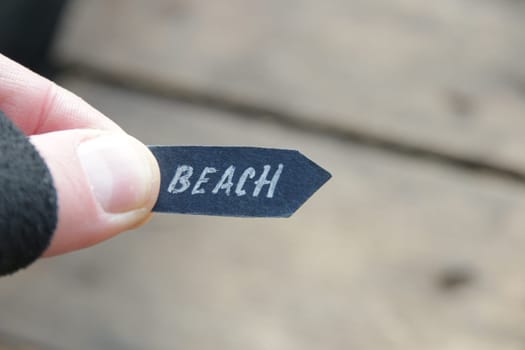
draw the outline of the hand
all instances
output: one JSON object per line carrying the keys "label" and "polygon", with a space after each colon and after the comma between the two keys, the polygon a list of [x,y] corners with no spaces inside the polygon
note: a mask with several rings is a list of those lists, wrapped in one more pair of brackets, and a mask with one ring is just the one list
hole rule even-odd
{"label": "hand", "polygon": [[0,54],[0,109],[21,129],[28,135],[50,169],[58,196],[58,224],[50,246],[44,255],[51,256],[87,247],[109,238],[120,232],[136,227],[148,220],[159,191],[160,175],[156,160],[144,145],[124,132],[120,127],[75,95],[5,57]]}

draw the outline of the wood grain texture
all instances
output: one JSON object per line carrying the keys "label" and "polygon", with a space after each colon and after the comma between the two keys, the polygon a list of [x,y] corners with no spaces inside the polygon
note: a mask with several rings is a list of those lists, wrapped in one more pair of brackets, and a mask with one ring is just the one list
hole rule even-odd
{"label": "wood grain texture", "polygon": [[76,62],[106,71],[111,71],[192,92],[201,92],[286,113],[301,121],[311,121],[344,130],[350,130],[456,156],[488,162],[497,166],[525,172],[525,44],[525,5],[520,1],[448,0],[430,3],[416,0],[334,0],[210,1],[170,0],[132,1],[79,0],[71,7],[56,54],[64,62]]}
{"label": "wood grain texture", "polygon": [[243,145],[297,148],[331,171],[334,178],[290,220],[243,219],[158,215],[143,228],[86,251],[41,261],[25,272],[0,281],[0,327],[61,348],[88,349],[347,349],[523,349],[525,329],[524,298],[525,188],[493,178],[459,171],[433,164],[396,157],[322,137],[294,132],[270,123],[256,122],[237,116],[145,96],[73,79],[64,83],[106,113],[130,133],[147,143],[174,144]]}

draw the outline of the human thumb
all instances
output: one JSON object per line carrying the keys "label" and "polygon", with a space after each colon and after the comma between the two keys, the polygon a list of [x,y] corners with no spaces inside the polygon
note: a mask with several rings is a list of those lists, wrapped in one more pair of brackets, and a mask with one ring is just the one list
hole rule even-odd
{"label": "human thumb", "polygon": [[121,232],[138,226],[146,221],[157,198],[160,184],[160,174],[157,162],[146,146],[127,134],[120,132],[110,132],[86,129],[76,129],[49,133],[32,136],[30,139],[46,162],[50,170],[58,196],[58,224],[51,243],[44,256],[51,256],[87,247],[107,239]]}

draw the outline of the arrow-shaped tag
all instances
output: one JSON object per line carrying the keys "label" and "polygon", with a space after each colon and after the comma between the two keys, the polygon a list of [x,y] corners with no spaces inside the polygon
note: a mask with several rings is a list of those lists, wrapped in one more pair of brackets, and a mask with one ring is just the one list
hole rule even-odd
{"label": "arrow-shaped tag", "polygon": [[289,217],[315,192],[331,177],[329,173],[297,151],[248,147],[167,146],[150,146],[150,149],[158,161],[161,172],[161,185],[159,197],[153,211],[174,213],[248,217]]}

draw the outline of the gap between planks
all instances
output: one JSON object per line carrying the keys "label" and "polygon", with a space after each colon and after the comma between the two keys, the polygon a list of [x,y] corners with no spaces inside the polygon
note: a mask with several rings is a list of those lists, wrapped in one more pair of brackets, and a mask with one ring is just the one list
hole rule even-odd
{"label": "gap between planks", "polygon": [[130,91],[136,92],[158,98],[163,98],[203,108],[225,112],[237,117],[248,118],[275,123],[286,128],[311,134],[323,136],[386,153],[412,159],[440,164],[446,167],[478,174],[493,176],[505,181],[525,186],[525,174],[517,169],[496,164],[486,160],[448,152],[410,143],[403,140],[390,138],[357,128],[345,127],[323,122],[322,118],[306,120],[297,116],[292,113],[265,106],[249,103],[233,98],[191,89],[171,83],[167,83],[128,72],[109,71],[83,63],[70,63],[57,67],[58,74],[66,76],[74,76],[87,80]]}

